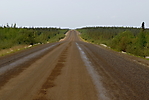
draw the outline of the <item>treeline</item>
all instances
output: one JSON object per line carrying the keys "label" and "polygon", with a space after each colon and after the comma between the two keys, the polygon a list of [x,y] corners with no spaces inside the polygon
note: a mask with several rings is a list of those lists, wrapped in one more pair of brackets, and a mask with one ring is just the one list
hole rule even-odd
{"label": "treeline", "polygon": [[10,27],[9,25],[1,27],[0,28],[0,50],[10,48],[17,45],[33,45],[37,43],[41,43],[42,45],[42,43],[53,42],[59,41],[61,39],[65,37],[65,33],[69,30],[68,29],[52,28],[25,28],[27,27],[21,28],[17,28],[15,23],[14,25]]}
{"label": "treeline", "polygon": [[85,40],[89,42],[91,42],[97,44],[105,44],[113,49],[118,50],[116,51],[121,51],[125,52],[139,56],[144,57],[149,56],[149,29],[138,28],[128,27],[84,27],[86,28],[77,29],[83,34],[79,35]]}

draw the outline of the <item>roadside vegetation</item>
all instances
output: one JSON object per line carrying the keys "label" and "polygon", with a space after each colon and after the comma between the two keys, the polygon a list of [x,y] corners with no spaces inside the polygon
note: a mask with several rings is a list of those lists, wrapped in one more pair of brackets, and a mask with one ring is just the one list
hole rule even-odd
{"label": "roadside vegetation", "polygon": [[127,52],[127,53],[142,57],[146,57],[149,56],[149,29],[144,29],[144,23],[142,24],[142,28],[124,27],[87,27],[79,29],[76,29],[81,32],[81,34],[80,36],[86,41],[97,44],[102,44],[106,45],[111,48],[117,51]]}
{"label": "roadside vegetation", "polygon": [[68,29],[52,28],[25,28],[27,27],[22,28],[18,28],[17,29],[16,24],[15,24],[11,26],[7,25],[2,27],[0,27],[0,51],[6,51],[4,50],[17,47],[33,45],[38,44],[42,44],[47,43],[56,42],[65,37],[65,33],[69,30]]}

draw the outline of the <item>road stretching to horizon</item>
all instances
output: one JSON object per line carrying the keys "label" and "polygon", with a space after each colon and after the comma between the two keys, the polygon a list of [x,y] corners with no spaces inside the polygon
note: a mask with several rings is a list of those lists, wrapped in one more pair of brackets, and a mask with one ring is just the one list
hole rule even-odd
{"label": "road stretching to horizon", "polygon": [[66,38],[59,42],[40,45],[0,58],[0,100],[149,100],[149,72],[148,61],[143,59],[124,54],[119,53],[104,47],[95,45],[90,43],[84,42],[79,38],[79,32],[75,30],[71,30],[66,33]]}

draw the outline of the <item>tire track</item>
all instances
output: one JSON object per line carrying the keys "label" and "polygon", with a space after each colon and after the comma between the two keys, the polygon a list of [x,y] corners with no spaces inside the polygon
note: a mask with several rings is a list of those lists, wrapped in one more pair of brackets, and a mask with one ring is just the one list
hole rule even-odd
{"label": "tire track", "polygon": [[98,94],[97,95],[99,100],[110,100],[108,97],[106,92],[107,92],[104,86],[103,85],[102,80],[101,82],[101,77],[100,76],[93,65],[90,61],[86,54],[79,45],[77,42],[76,44],[80,52],[82,59],[84,62],[88,71],[88,73],[89,73],[96,88]]}

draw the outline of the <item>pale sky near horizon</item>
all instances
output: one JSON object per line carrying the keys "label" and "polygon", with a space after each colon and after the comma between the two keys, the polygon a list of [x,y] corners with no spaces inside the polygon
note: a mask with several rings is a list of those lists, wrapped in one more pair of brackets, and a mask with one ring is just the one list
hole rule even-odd
{"label": "pale sky near horizon", "polygon": [[145,22],[146,27],[149,27],[149,12],[148,14],[149,8],[149,0],[1,0],[0,3],[0,25],[5,25],[8,23],[10,24],[17,23],[18,26],[49,26],[64,27],[73,28],[87,26],[140,26],[142,22]]}

